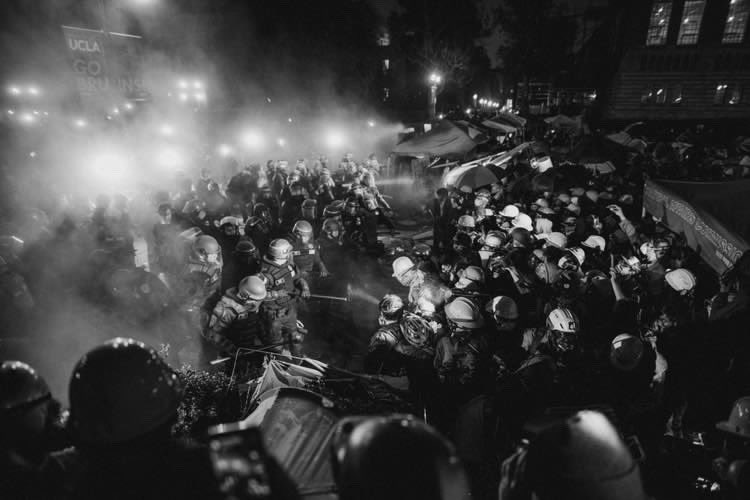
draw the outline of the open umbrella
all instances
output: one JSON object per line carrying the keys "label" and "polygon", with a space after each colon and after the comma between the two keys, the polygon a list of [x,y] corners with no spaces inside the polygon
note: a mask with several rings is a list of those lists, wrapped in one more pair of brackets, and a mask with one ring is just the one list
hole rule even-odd
{"label": "open umbrella", "polygon": [[579,128],[580,124],[579,121],[566,115],[559,114],[554,116],[548,117],[544,119],[545,123],[552,128],[560,130],[573,130]]}
{"label": "open umbrella", "polygon": [[448,172],[444,177],[443,184],[447,186],[452,186],[459,188],[463,186],[467,186],[474,189],[498,182],[499,178],[491,169],[486,166],[476,164],[472,165],[465,165],[454,169]]}

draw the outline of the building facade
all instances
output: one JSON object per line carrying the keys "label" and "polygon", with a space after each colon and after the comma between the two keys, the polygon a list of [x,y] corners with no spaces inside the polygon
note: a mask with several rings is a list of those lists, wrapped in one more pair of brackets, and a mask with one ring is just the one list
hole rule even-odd
{"label": "building facade", "polygon": [[655,0],[651,2],[634,2],[628,30],[626,48],[607,96],[604,112],[605,119],[618,120],[706,121],[731,119],[738,120],[750,118],[750,42],[748,35],[748,20],[750,16],[750,0]]}

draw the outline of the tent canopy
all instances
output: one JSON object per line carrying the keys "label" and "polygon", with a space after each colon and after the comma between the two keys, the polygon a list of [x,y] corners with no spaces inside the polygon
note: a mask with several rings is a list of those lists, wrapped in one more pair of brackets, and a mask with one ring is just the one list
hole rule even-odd
{"label": "tent canopy", "polygon": [[496,130],[504,134],[508,134],[517,132],[518,128],[507,123],[486,119],[481,122],[483,126],[492,129]]}
{"label": "tent canopy", "polygon": [[491,118],[492,121],[500,123],[505,123],[517,128],[523,128],[526,126],[527,120],[520,116],[510,113],[500,112]]}
{"label": "tent canopy", "polygon": [[432,157],[437,156],[451,158],[462,157],[472,150],[479,144],[486,141],[486,137],[482,133],[477,134],[477,129],[470,127],[462,127],[448,120],[442,120],[427,133],[411,138],[395,146],[392,152],[399,155],[410,156],[428,155]]}
{"label": "tent canopy", "polygon": [[662,219],[662,223],[677,233],[685,235],[689,246],[695,250],[719,275],[731,267],[750,246],[750,200],[747,195],[750,190],[750,180],[745,181],[707,182],[647,181],[644,189],[644,208],[653,215]]}
{"label": "tent canopy", "polygon": [[545,118],[544,120],[546,124],[553,128],[563,130],[572,130],[580,128],[581,123],[580,121],[580,117],[576,118],[573,118],[563,114],[559,114],[557,115]]}

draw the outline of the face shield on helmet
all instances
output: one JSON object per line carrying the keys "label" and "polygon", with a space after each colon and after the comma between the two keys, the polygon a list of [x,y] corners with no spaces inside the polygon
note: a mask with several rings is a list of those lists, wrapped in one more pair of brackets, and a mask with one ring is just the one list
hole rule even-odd
{"label": "face shield on helmet", "polygon": [[338,240],[341,234],[340,231],[340,224],[334,219],[330,219],[325,221],[322,228],[322,232],[325,238],[332,240]]}
{"label": "face shield on helmet", "polygon": [[306,220],[302,220],[295,223],[292,231],[295,236],[299,238],[302,243],[308,243],[312,240],[313,232],[312,226]]}
{"label": "face shield on helmet", "polygon": [[220,256],[221,248],[218,243],[213,237],[206,235],[201,235],[193,242],[193,248],[196,254],[202,262],[209,263],[218,263],[220,260]]}

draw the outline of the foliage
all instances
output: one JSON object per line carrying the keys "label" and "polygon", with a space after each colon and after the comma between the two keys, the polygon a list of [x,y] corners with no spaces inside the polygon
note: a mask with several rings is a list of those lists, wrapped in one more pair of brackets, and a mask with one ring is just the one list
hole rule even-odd
{"label": "foliage", "polygon": [[238,392],[236,384],[230,384],[229,376],[220,372],[211,372],[196,370],[187,365],[183,365],[177,373],[184,385],[184,396],[178,411],[178,420],[173,429],[173,434],[178,437],[202,440],[208,427],[221,423],[236,421],[241,418]]}
{"label": "foliage", "polygon": [[566,16],[564,8],[547,0],[506,0],[497,11],[497,22],[501,29],[502,39],[499,51],[505,71],[518,78],[526,80],[534,78],[550,78],[563,68],[569,55],[567,51],[570,46],[575,33],[575,27],[571,18]]}
{"label": "foliage", "polygon": [[338,412],[343,415],[375,415],[391,413],[404,413],[419,414],[419,406],[395,391],[384,383],[376,381],[367,381],[363,379],[333,380],[324,379],[308,383],[306,388],[323,396],[332,401]]}

